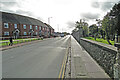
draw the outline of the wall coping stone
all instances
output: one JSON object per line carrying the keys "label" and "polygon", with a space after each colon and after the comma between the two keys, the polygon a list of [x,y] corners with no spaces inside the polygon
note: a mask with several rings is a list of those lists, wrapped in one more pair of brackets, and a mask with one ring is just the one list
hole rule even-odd
{"label": "wall coping stone", "polygon": [[108,51],[116,53],[117,51],[117,47],[113,46],[114,45],[110,45],[103,43],[101,43],[96,41],[88,40],[90,39],[81,38],[81,40],[83,40],[94,45],[98,45],[96,46],[103,48],[101,49],[110,50]]}

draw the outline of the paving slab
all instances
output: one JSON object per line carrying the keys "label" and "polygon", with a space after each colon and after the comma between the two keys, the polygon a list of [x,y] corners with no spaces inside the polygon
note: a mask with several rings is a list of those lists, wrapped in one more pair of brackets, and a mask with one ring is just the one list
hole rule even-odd
{"label": "paving slab", "polygon": [[73,59],[71,59],[72,61],[72,63],[70,64],[74,65],[73,69],[71,70],[75,70],[71,72],[73,72],[72,75],[76,75],[72,78],[110,78],[105,72],[102,68],[102,67],[98,65],[96,61],[90,56],[88,52],[83,49],[85,48],[81,48],[83,47],[72,37],[74,36],[71,36],[71,47],[72,53],[71,54]]}

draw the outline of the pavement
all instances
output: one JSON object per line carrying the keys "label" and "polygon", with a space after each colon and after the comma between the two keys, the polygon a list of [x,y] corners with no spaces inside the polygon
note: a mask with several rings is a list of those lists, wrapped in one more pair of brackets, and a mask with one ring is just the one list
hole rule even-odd
{"label": "pavement", "polygon": [[81,47],[83,46],[79,45],[79,44],[71,35],[71,78],[110,78],[105,72],[97,63],[88,53],[89,52],[86,52],[84,48]]}

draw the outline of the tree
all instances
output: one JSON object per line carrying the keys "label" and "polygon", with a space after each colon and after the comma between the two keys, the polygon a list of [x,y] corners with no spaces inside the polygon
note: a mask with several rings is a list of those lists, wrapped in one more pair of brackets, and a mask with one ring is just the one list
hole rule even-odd
{"label": "tree", "polygon": [[80,23],[78,20],[76,23],[76,30],[79,30],[81,27],[83,31],[83,35],[84,37],[88,36],[88,23],[81,19],[80,18]]}
{"label": "tree", "polygon": [[106,38],[109,44],[111,44],[109,40],[114,40],[115,39],[115,35],[119,33],[118,31],[120,27],[117,25],[117,22],[120,22],[118,20],[118,16],[120,13],[120,1],[119,3],[114,5],[112,8],[112,10],[110,10],[110,12],[105,15],[103,20],[102,21],[102,27],[106,34]]}
{"label": "tree", "polygon": [[94,24],[89,27],[89,31],[92,37],[96,38],[95,39],[95,41],[98,33],[98,26],[95,25],[97,24]]}

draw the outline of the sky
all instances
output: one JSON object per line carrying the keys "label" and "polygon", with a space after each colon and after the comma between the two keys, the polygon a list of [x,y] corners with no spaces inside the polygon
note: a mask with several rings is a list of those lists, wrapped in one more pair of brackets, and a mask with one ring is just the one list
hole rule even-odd
{"label": "sky", "polygon": [[[110,11],[110,10],[114,5],[116,3],[120,1],[118,0],[0,0],[0,11],[6,12],[19,14],[22,15],[29,16],[40,20],[45,23],[49,23],[55,30],[57,33],[57,31],[62,32],[67,32],[71,33],[71,32],[75,27],[75,22],[81,20],[79,19],[84,19],[89,25],[94,24],[96,23],[96,19],[102,19],[106,13]],[[49,19],[50,22],[48,22],[48,17]]]}

